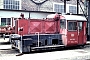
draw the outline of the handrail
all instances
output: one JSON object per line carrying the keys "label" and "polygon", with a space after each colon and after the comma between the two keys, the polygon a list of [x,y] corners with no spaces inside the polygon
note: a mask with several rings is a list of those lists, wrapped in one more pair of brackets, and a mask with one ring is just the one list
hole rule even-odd
{"label": "handrail", "polygon": [[35,32],[35,35],[38,34],[38,48],[39,46],[39,32]]}

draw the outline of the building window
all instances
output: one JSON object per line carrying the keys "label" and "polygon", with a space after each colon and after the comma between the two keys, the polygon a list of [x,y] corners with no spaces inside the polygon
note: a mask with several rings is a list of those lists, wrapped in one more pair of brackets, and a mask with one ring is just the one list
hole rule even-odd
{"label": "building window", "polygon": [[1,26],[5,26],[6,24],[6,18],[1,18]]}
{"label": "building window", "polygon": [[1,18],[1,26],[4,26],[11,25],[11,18]]}
{"label": "building window", "polygon": [[76,6],[69,6],[69,13],[77,14],[75,13],[77,13],[77,9]]}
{"label": "building window", "polygon": [[54,10],[55,12],[64,13],[64,5],[56,4],[54,4]]}
{"label": "building window", "polygon": [[7,18],[6,21],[6,25],[11,25],[11,18]]}
{"label": "building window", "polygon": [[4,2],[3,1],[4,5],[4,9],[8,9],[19,10],[20,8],[20,1],[18,0],[3,0]]}

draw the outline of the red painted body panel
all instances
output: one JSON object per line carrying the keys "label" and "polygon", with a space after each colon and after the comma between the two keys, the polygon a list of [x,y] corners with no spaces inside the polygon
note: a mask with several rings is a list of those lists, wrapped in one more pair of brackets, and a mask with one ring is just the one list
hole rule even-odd
{"label": "red painted body panel", "polygon": [[[55,32],[59,30],[57,29],[56,31],[56,22],[53,20],[47,20],[33,19],[28,20],[22,19],[18,20],[16,22],[16,33],[21,34],[22,32],[23,35],[30,34],[34,34],[38,32],[43,34],[44,32],[44,34],[47,33],[57,33]],[[23,32],[18,30],[21,28],[23,28]],[[58,23],[57,26],[58,28]]]}
{"label": "red painted body panel", "polygon": [[78,33],[78,44],[81,45],[79,44],[84,44],[84,21],[83,23],[82,30],[79,30]]}
{"label": "red painted body panel", "polygon": [[62,41],[65,46],[67,46],[67,35],[62,35]]}
{"label": "red painted body panel", "polygon": [[78,41],[79,39],[78,44],[86,44],[86,37],[87,39],[86,34],[86,22],[83,22],[82,30],[79,31],[78,39]]}
{"label": "red painted body panel", "polygon": [[77,45],[78,43],[78,32],[76,31],[68,31],[67,34],[67,44],[68,46]]}
{"label": "red painted body panel", "polygon": [[55,21],[45,21],[44,24],[45,27],[44,30],[45,28],[44,32],[47,33],[55,33],[56,31],[56,27],[55,29],[56,26]]}
{"label": "red painted body panel", "polygon": [[0,32],[5,32],[7,30],[5,28],[1,29],[3,28],[0,28]]}
{"label": "red painted body panel", "polygon": [[65,19],[65,17],[64,16],[60,16],[60,19]]}
{"label": "red painted body panel", "polygon": [[[28,20],[22,19],[18,20],[17,22],[18,26],[17,24],[18,28],[18,32],[17,33],[21,35],[24,34],[22,35],[28,34],[28,30],[29,28],[28,27],[29,23],[28,25]],[[23,31],[19,31],[22,27],[23,29]]]}
{"label": "red painted body panel", "polygon": [[37,32],[42,33],[43,32],[42,29],[43,29],[42,24],[43,21],[41,20],[30,20],[29,23],[29,30],[30,32],[28,33],[36,33]]}
{"label": "red painted body panel", "polygon": [[[13,29],[15,31],[11,26],[1,26],[0,29],[0,34],[3,34],[1,35],[5,34],[9,34],[13,33]],[[15,32],[14,31],[14,33],[15,33]]]}
{"label": "red painted body panel", "polygon": [[84,22],[84,44],[86,44],[87,40],[86,28],[86,22]]}
{"label": "red painted body panel", "polygon": [[62,40],[64,45],[67,46],[67,29],[60,29],[60,34],[62,34]]}

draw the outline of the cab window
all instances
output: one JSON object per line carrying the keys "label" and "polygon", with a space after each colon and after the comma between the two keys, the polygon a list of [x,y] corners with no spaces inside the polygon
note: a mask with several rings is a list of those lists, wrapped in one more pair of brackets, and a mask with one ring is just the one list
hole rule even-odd
{"label": "cab window", "polygon": [[78,22],[79,31],[80,30],[82,30],[82,22]]}
{"label": "cab window", "polygon": [[65,19],[61,19],[60,22],[60,27],[61,29],[65,29],[66,27],[66,20]]}
{"label": "cab window", "polygon": [[73,21],[68,21],[68,30],[72,31],[77,30],[77,22]]}

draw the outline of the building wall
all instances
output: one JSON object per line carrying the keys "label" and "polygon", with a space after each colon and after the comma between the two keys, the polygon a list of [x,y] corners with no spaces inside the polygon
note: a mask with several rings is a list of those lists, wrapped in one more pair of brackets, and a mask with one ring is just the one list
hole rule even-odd
{"label": "building wall", "polygon": [[[58,4],[64,5],[64,0],[49,0],[47,1],[43,4],[41,5],[40,10],[43,11],[53,11],[56,12],[52,9],[54,9],[54,5],[55,3]],[[68,11],[68,4],[74,5],[78,4],[76,2],[76,0],[71,0],[66,2],[67,6],[66,8],[67,8]]]}
{"label": "building wall", "polygon": [[21,12],[11,11],[0,11],[0,17],[5,18],[9,18],[13,17],[17,18],[21,16],[19,15],[22,13],[25,15],[25,19],[26,18],[30,17],[27,15],[30,13],[26,12]]}
{"label": "building wall", "polygon": [[[64,0],[49,0],[44,3],[40,5],[38,5],[37,5],[30,0],[22,0],[22,9],[25,10],[25,9],[28,10],[37,10],[38,8],[38,6],[41,6],[39,7],[41,10],[45,10],[43,9],[47,10],[48,10],[48,9],[52,11],[53,5],[53,3],[64,3]],[[66,2],[68,4],[76,5],[77,4],[77,0],[71,0]]]}
{"label": "building wall", "polygon": [[[38,5],[34,3],[30,0],[22,0],[22,10],[36,11],[44,11],[51,12],[55,12],[54,8],[54,4],[58,4],[61,5],[59,4],[64,5],[64,0],[48,0],[42,4]],[[67,9],[66,12],[69,13],[69,6],[76,6],[77,8],[77,0],[72,0],[65,2],[67,3],[66,8]],[[82,13],[80,10],[79,8],[79,13]],[[61,13],[63,12],[58,12]],[[77,10],[77,9],[76,8],[76,10]],[[56,10],[56,12],[57,12],[57,11]]]}
{"label": "building wall", "polygon": [[3,0],[0,0],[0,9],[3,9]]}
{"label": "building wall", "polygon": [[30,18],[33,19],[44,19],[48,16],[46,15],[52,14],[50,13],[46,12],[48,13],[43,13],[35,12],[31,12],[30,14]]}
{"label": "building wall", "polygon": [[[53,12],[57,12],[57,11],[54,10],[54,4],[56,3],[57,4],[61,4],[62,5],[63,4],[64,6],[64,0],[48,0],[44,3],[40,5],[38,5],[34,3],[30,0],[17,0],[20,1],[19,5],[20,3],[20,7],[19,10],[23,10],[34,11],[42,11]],[[69,13],[69,5],[76,5],[77,4],[77,0],[71,0],[66,2],[67,4],[66,10],[67,8],[66,12]],[[5,0],[0,0],[0,9],[4,9],[3,6],[4,5],[3,2]],[[79,13],[84,13],[80,10],[82,9],[79,9]],[[59,12],[59,13],[63,13],[61,12]],[[79,8],[80,8],[80,7],[79,6]]]}
{"label": "building wall", "polygon": [[37,11],[37,5],[31,1],[29,0],[22,0],[21,5],[22,5],[21,9],[23,10],[36,11]]}

